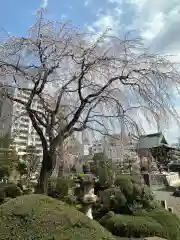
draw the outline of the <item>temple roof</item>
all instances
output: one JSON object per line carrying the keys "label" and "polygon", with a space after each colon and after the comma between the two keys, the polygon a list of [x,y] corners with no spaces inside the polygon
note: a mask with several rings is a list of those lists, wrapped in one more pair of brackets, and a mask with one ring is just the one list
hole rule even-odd
{"label": "temple roof", "polygon": [[168,147],[169,146],[163,134],[160,132],[161,133],[157,133],[145,135],[141,135],[139,138],[139,140],[137,144],[137,149],[146,149],[153,148],[157,147],[164,146]]}

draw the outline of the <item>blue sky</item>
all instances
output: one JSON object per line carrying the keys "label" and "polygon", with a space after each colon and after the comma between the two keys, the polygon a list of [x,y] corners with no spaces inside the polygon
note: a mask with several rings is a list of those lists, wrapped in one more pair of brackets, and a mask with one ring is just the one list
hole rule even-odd
{"label": "blue sky", "polygon": [[[28,28],[33,24],[35,16],[35,11],[42,6],[48,8],[48,12],[49,18],[61,20],[71,20],[74,25],[86,30],[97,32],[99,32],[110,27],[115,34],[123,35],[123,33],[129,30],[136,30],[136,34],[141,36],[144,40],[146,44],[150,46],[155,52],[163,52],[173,55],[172,59],[179,62],[180,56],[180,0],[99,0],[43,0],[6,0],[1,2],[0,15],[0,27],[5,29],[13,35],[26,35]],[[178,135],[179,129],[174,123],[173,128],[165,132],[171,142],[176,140],[176,136]],[[177,96],[177,107],[180,111],[180,98]]]}

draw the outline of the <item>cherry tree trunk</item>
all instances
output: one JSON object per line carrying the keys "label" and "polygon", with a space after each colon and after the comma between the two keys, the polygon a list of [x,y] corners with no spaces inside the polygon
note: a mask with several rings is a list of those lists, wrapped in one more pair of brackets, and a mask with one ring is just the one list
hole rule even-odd
{"label": "cherry tree trunk", "polygon": [[36,193],[45,194],[47,195],[48,193],[48,183],[54,169],[56,164],[56,154],[55,152],[51,153],[49,152],[45,152],[47,153],[43,153],[43,159],[41,169],[37,186],[36,191]]}

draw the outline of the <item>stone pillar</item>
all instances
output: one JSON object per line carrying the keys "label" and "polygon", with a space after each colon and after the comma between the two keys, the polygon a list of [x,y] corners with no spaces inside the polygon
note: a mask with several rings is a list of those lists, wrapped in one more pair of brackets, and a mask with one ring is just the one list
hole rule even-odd
{"label": "stone pillar", "polygon": [[168,209],[166,200],[161,200],[161,204],[167,211]]}

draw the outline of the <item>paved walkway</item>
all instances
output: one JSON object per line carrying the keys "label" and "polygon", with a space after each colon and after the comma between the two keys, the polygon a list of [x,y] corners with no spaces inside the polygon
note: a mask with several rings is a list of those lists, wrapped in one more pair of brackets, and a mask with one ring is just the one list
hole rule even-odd
{"label": "paved walkway", "polygon": [[167,205],[168,207],[172,207],[173,208],[173,212],[174,212],[178,215],[180,216],[180,197],[176,197],[172,196],[173,192],[173,191],[157,190],[155,191],[153,191],[155,195],[157,200],[165,200],[167,201]]}

